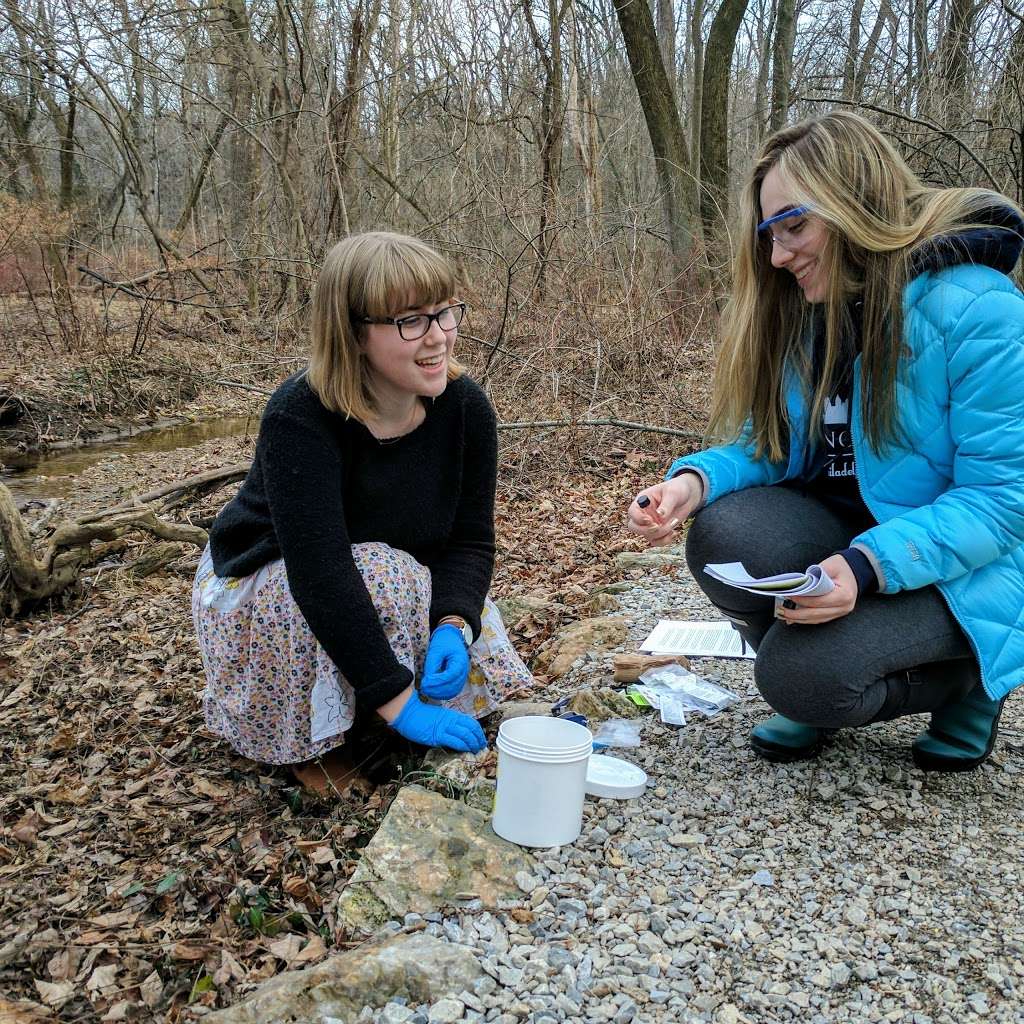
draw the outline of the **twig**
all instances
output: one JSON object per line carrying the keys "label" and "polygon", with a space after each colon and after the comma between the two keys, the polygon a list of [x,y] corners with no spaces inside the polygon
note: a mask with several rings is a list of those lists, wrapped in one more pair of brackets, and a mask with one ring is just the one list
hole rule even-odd
{"label": "twig", "polygon": [[512,430],[538,428],[554,428],[572,426],[613,426],[625,429],[637,430],[681,437],[686,439],[699,441],[703,440],[703,435],[697,432],[679,430],[679,429],[608,418],[596,419],[527,421],[529,422],[499,423],[498,429]]}
{"label": "twig", "polygon": [[990,170],[970,146],[964,143],[956,134],[929,120],[907,114],[875,104],[833,97],[800,96],[794,99],[817,103],[827,103],[865,109],[925,128],[952,142],[961,149],[985,176],[993,189],[998,191],[999,186]]}
{"label": "twig", "polygon": [[217,305],[212,305],[165,297],[139,292],[107,278],[95,271],[82,265],[77,265],[78,271],[99,281],[104,285],[133,297],[144,300],[197,308],[208,311],[216,310],[244,308],[245,303],[236,303]]}

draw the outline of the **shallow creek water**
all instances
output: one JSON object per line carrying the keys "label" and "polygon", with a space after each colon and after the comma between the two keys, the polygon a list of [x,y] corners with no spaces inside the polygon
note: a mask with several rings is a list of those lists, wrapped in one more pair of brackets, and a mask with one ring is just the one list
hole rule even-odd
{"label": "shallow creek water", "polygon": [[0,471],[0,481],[8,487],[18,502],[64,497],[73,492],[80,474],[88,468],[113,454],[125,455],[164,452],[193,447],[212,439],[237,436],[258,430],[258,416],[231,416],[188,423],[176,423],[113,439],[61,450],[5,458]]}

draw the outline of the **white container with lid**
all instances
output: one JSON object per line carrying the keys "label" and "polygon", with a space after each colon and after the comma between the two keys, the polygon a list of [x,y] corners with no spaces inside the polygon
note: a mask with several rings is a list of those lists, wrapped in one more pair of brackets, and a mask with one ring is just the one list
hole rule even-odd
{"label": "white container with lid", "polygon": [[564,719],[542,716],[526,716],[508,720],[500,726],[496,743],[498,758],[496,794],[492,825],[498,835],[522,846],[553,847],[573,842],[581,832],[585,784],[593,740],[590,730],[579,724]]}

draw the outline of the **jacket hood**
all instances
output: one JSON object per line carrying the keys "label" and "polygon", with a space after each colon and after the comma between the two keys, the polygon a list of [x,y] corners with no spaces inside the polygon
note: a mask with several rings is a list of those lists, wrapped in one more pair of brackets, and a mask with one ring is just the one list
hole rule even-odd
{"label": "jacket hood", "polygon": [[1024,219],[1010,206],[995,202],[991,205],[978,209],[972,220],[978,226],[930,239],[918,246],[911,254],[911,277],[930,271],[938,271],[948,267],[968,263],[984,265],[1006,274],[1010,274],[1017,263],[1024,248]]}

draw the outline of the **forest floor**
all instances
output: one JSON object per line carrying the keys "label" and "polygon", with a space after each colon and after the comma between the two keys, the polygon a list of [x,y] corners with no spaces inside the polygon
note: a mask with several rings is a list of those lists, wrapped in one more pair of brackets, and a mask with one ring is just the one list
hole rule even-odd
{"label": "forest floor", "polygon": [[[183,547],[181,555],[157,574],[139,579],[128,568],[134,551],[91,570],[67,599],[0,623],[0,993],[42,1008],[22,1008],[26,1019],[184,1021],[207,1006],[228,1004],[238,986],[322,958],[347,940],[336,928],[332,908],[364,845],[372,836],[400,783],[324,801],[301,790],[284,771],[261,770],[206,733],[201,712],[202,668],[188,607],[197,551]],[[493,592],[500,597],[542,592],[561,608],[543,623],[527,618],[513,638],[527,661],[560,623],[575,617],[593,588],[615,577],[609,553],[638,545],[624,530],[624,510],[637,487],[656,478],[677,445],[674,438],[593,430],[503,433],[497,516],[499,555]],[[257,413],[264,399],[240,389],[210,385],[218,377],[271,389],[298,361],[286,352],[248,360],[220,351],[215,366],[201,344],[157,345],[132,359],[95,351],[74,357],[15,342],[7,335],[0,390],[23,397],[33,412],[0,438],[9,451],[74,440],[172,418]],[[98,511],[162,484],[251,457],[256,420],[250,433],[174,451],[113,453],[82,471],[60,509],[63,517]],[[201,521],[213,516],[232,491],[226,488],[175,512],[175,518]],[[134,554],[151,542],[140,536]]]}
{"label": "forest floor", "polygon": [[[324,801],[299,789],[284,771],[261,770],[206,733],[201,714],[202,668],[188,608],[196,553],[188,550],[162,573],[139,580],[121,566],[101,567],[65,606],[6,623],[0,641],[0,824],[0,990],[59,1008],[61,1020],[120,1019],[110,1009],[127,1002],[160,1020],[187,1019],[189,1002],[226,1004],[237,984],[317,960],[346,940],[336,929],[331,908],[397,789],[397,783]],[[623,511],[642,478],[637,469],[609,467],[605,472],[567,474],[542,486],[504,479],[499,489],[498,531],[500,547],[494,594],[509,596],[541,591],[566,606],[565,617],[599,584],[615,578],[608,552],[635,544],[623,531]],[[80,483],[85,493],[110,497],[239,460],[251,453],[251,439],[236,439],[137,460],[115,458],[94,466]],[[514,640],[528,660],[558,619],[539,624],[528,620]],[[215,493],[189,515],[211,515],[225,498]],[[4,946],[21,936],[29,945],[21,951]]]}

